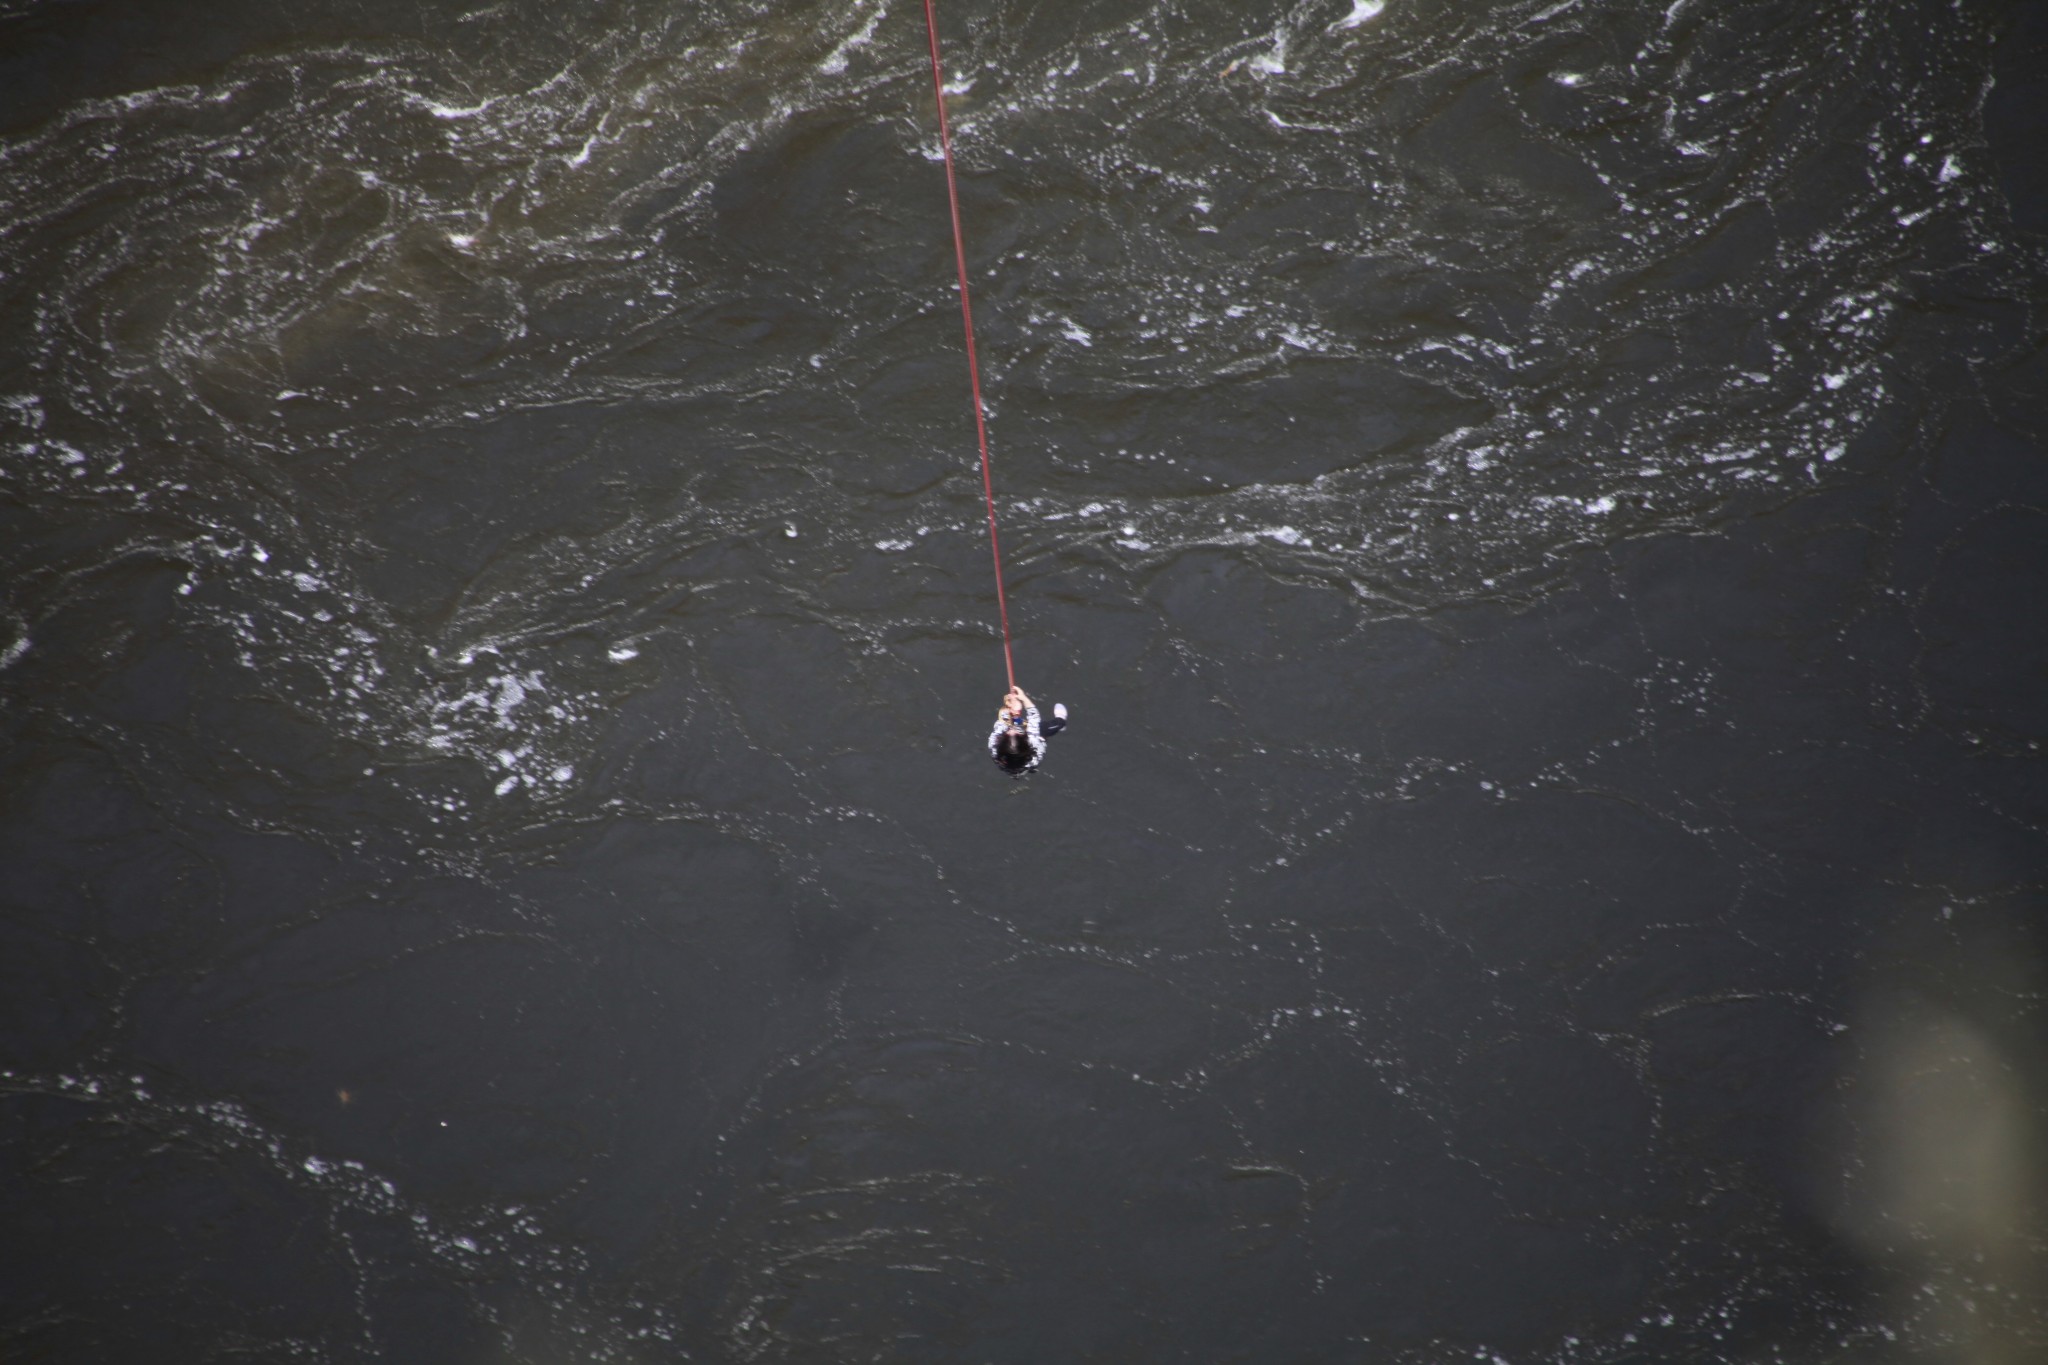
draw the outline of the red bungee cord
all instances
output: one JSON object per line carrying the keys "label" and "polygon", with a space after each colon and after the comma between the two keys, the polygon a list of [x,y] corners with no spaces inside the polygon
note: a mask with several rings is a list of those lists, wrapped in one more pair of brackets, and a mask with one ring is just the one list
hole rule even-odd
{"label": "red bungee cord", "polygon": [[945,90],[932,0],[923,0],[929,43],[932,78],[946,176],[972,396],[1000,618],[1006,671],[1012,691],[1016,686],[997,527],[983,399],[981,393],[966,260],[945,99]]}

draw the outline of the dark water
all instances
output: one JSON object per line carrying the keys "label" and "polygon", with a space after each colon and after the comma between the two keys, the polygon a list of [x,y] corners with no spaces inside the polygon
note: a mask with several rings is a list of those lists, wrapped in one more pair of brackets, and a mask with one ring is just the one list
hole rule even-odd
{"label": "dark water", "polygon": [[979,747],[1002,684],[919,11],[908,3],[168,5],[0,0],[0,1358],[10,1361],[2017,1362],[2048,1356],[2048,1067],[2043,1048],[2048,709],[2048,19],[2032,5],[1818,0],[950,3],[943,8],[1023,683],[1077,718],[1030,782],[1003,781]]}

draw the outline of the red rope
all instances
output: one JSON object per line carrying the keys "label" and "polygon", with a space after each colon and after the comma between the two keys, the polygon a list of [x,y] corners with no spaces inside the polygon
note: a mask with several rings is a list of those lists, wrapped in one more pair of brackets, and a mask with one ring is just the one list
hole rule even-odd
{"label": "red rope", "polygon": [[929,42],[932,76],[945,169],[974,412],[1002,632],[1005,664],[1011,690],[1016,686],[1000,552],[984,408],[980,384],[967,269],[948,120],[938,38],[932,0],[923,0]]}

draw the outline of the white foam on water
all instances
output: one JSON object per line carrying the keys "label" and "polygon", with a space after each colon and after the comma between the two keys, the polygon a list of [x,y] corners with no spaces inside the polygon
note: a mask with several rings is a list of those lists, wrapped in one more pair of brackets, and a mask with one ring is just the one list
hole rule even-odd
{"label": "white foam on water", "polygon": [[1379,17],[1386,8],[1386,0],[1353,0],[1353,8],[1350,14],[1337,22],[1334,27],[1338,29],[1349,29],[1356,28]]}
{"label": "white foam on water", "polygon": [[856,49],[870,43],[886,12],[886,6],[878,3],[862,28],[841,42],[820,64],[820,69],[827,74],[839,74],[846,70],[850,54]]}
{"label": "white foam on water", "polygon": [[1273,45],[1268,49],[1248,59],[1243,63],[1246,69],[1266,74],[1284,74],[1287,69],[1289,38],[1284,29],[1275,31]]}
{"label": "white foam on water", "polygon": [[489,704],[501,728],[511,728],[514,723],[511,715],[528,700],[529,690],[540,690],[541,684],[539,671],[534,671],[523,676],[506,674],[490,680],[496,691]]}
{"label": "white foam on water", "polygon": [[494,98],[472,106],[455,106],[424,99],[418,100],[436,118],[450,121],[470,119],[484,112],[497,102]]}

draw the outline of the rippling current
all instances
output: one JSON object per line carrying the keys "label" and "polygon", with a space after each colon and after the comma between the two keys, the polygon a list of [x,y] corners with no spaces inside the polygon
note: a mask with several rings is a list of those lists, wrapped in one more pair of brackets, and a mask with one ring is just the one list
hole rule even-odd
{"label": "rippling current", "polygon": [[2021,99],[2048,39],[2023,7],[1927,0],[947,1],[940,9],[1021,682],[1076,717],[1029,782],[1005,782],[980,751],[1003,680],[920,9],[909,2],[229,6],[185,19],[67,0],[0,0],[0,403],[0,1221],[0,1355],[27,1360],[782,1361],[2018,1361],[2048,1349],[2042,969],[2048,576],[2044,239],[2020,203],[2047,124]]}

